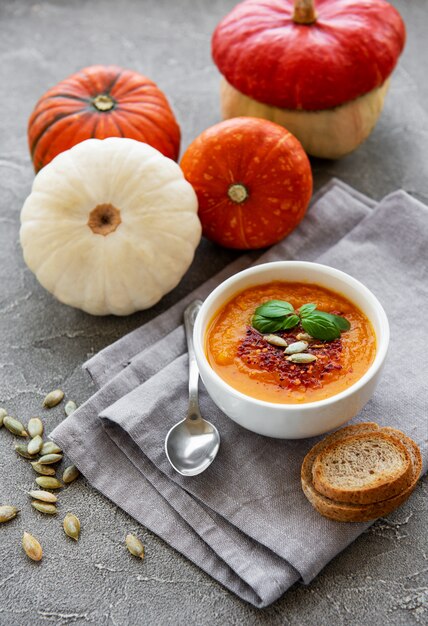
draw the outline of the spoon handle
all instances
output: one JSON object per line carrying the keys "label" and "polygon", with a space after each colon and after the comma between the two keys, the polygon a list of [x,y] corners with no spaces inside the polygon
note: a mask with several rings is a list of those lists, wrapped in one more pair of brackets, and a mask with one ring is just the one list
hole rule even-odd
{"label": "spoon handle", "polygon": [[195,320],[202,304],[202,300],[195,300],[184,310],[184,324],[188,350],[189,366],[189,401],[188,418],[194,420],[200,418],[200,415],[198,399],[198,386],[199,372],[196,360],[193,341],[193,332]]}

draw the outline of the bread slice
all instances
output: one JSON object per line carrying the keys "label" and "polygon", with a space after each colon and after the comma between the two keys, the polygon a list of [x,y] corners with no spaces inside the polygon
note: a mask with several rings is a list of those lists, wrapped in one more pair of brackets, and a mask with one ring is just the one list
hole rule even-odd
{"label": "bread slice", "polygon": [[413,475],[417,474],[416,483],[419,478],[422,471],[422,458],[419,446],[409,437],[405,435],[401,430],[395,429],[391,427],[383,427],[381,431],[387,433],[397,438],[406,446],[410,454],[413,468]]}
{"label": "bread slice", "polygon": [[[331,434],[314,446],[305,457],[301,469],[301,481],[303,490],[307,498],[320,514],[335,521],[352,522],[362,522],[369,521],[388,514],[403,503],[413,491],[419,478],[422,467],[422,461],[419,448],[416,443],[400,431],[389,427],[380,429],[376,423],[369,422],[346,427]],[[318,492],[314,486],[312,478],[312,468],[315,460],[320,452],[334,442],[357,434],[379,432],[379,430],[400,440],[409,452],[412,462],[412,477],[409,486],[393,497],[370,504],[359,504],[342,502],[329,498]]]}
{"label": "bread slice", "polygon": [[409,486],[412,480],[413,471],[411,455],[404,444],[396,437],[379,430],[372,432],[366,432],[342,438],[332,443],[321,450],[314,461],[312,469],[312,475],[314,487],[318,492],[331,499],[359,504],[365,504],[387,499],[398,494]]}

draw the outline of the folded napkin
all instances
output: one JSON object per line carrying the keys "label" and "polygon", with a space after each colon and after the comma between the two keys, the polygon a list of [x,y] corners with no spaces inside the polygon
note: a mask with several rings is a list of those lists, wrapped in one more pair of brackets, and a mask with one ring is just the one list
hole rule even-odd
{"label": "folded napkin", "polygon": [[[369,524],[343,524],[324,519],[309,504],[300,488],[300,467],[303,457],[317,439],[286,441],[262,437],[241,428],[222,414],[201,386],[200,401],[203,415],[218,426],[222,442],[216,461],[202,475],[184,478],[171,470],[164,453],[164,437],[171,426],[187,412],[187,359],[182,319],[183,310],[194,297],[204,298],[220,281],[250,264],[245,255],[157,318],[113,344],[84,364],[100,390],[52,432],[51,436],[64,450],[93,486],[241,598],[261,608],[278,599],[297,579],[307,583],[337,554],[367,528]],[[424,306],[428,300],[428,209],[401,190],[385,198],[379,205],[335,179],[317,194],[304,221],[288,238],[261,256],[256,263],[288,259],[316,260],[348,272],[366,284],[382,300],[391,324],[391,347],[384,374],[377,392],[355,421],[371,420],[404,430],[421,445],[426,471],[428,452],[427,412],[428,384],[425,365],[426,328]]]}

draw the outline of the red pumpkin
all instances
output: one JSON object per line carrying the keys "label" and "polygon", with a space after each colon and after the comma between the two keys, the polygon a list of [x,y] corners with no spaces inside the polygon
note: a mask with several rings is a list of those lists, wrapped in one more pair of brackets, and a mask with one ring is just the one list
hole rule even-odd
{"label": "red pumpkin", "polygon": [[262,117],[282,124],[298,137],[307,151],[317,156],[336,158],[354,149],[370,134],[381,112],[388,85],[388,79],[396,64],[405,42],[405,26],[399,14],[386,0],[246,0],[234,8],[218,25],[212,39],[213,58],[224,78],[222,89],[222,111],[225,118],[243,115]]}
{"label": "red pumpkin", "polygon": [[[316,110],[334,107],[364,94],[381,85],[391,73],[404,46],[405,36],[404,24],[398,12],[384,0],[317,0],[316,4],[300,0],[246,0],[234,8],[215,29],[212,44],[213,57],[222,74],[239,91],[256,99],[275,106],[293,109]],[[295,5],[299,12],[295,17]],[[304,12],[305,5],[310,13]]]}
{"label": "red pumpkin", "polygon": [[312,176],[309,161],[298,140],[281,126],[265,120],[247,117],[228,120],[209,128],[193,141],[184,154],[180,165],[186,178],[193,186],[198,197],[200,218],[204,235],[209,239],[225,247],[240,249],[252,249],[261,248],[274,244],[290,233],[304,216],[312,193]]}
{"label": "red pumpkin", "polygon": [[28,126],[28,137],[31,154],[36,172],[53,159],[56,155],[89,138],[125,137],[148,143],[167,157],[177,160],[180,146],[180,129],[165,96],[155,83],[141,74],[114,66],[92,66],[83,69],[56,85],[41,97],[31,115]]}

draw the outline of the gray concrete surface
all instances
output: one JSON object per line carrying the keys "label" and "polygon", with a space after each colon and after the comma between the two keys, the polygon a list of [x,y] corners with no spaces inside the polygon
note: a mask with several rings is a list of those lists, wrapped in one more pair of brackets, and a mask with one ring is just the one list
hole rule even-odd
{"label": "gray concrete surface", "polygon": [[[58,304],[39,285],[24,266],[18,241],[19,212],[34,177],[26,145],[26,121],[37,98],[49,87],[77,69],[93,63],[116,63],[151,76],[167,92],[183,129],[183,148],[203,129],[218,120],[218,74],[210,58],[209,37],[216,23],[234,4],[234,0],[84,0],[52,1],[0,0],[0,67],[2,91],[0,122],[0,404],[25,420],[38,412],[44,393],[59,385],[79,404],[94,391],[79,367],[86,358],[161,311],[227,263],[235,255],[203,241],[191,269],[179,287],[152,310],[123,319],[97,319]],[[15,457],[12,435],[0,430],[0,501],[15,503],[23,510],[18,518],[0,529],[0,625],[9,626],[54,624],[135,625],[193,624],[198,625],[262,624],[323,625],[426,624],[428,619],[427,479],[421,482],[411,500],[386,520],[380,520],[363,536],[334,560],[308,588],[298,584],[272,607],[259,612],[237,599],[79,479],[61,494],[61,511],[76,510],[82,521],[82,538],[77,545],[65,539],[59,520],[44,517],[31,509],[26,492],[33,484],[33,472],[24,460]],[[428,127],[426,111],[428,84],[426,77],[428,6],[425,0],[394,0],[407,22],[409,43],[396,73],[381,121],[369,141],[354,154],[338,162],[313,161],[316,188],[335,175],[377,199],[400,186],[428,202]],[[19,546],[24,529],[34,533],[43,542],[45,557],[41,564],[29,563]],[[147,548],[143,564],[126,553],[123,543],[126,532],[139,533]],[[44,414],[48,431],[64,417],[62,406]]]}

